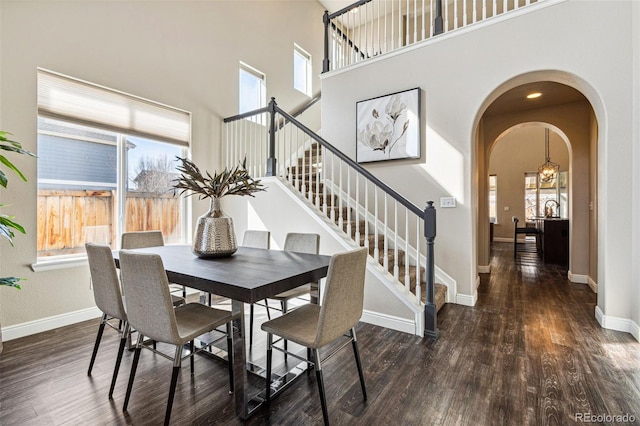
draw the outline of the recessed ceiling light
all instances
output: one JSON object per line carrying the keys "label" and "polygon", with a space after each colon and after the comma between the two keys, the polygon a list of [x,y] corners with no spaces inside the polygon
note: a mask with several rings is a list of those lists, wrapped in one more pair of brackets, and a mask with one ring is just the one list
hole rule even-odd
{"label": "recessed ceiling light", "polygon": [[542,93],[540,92],[534,92],[529,94],[525,97],[528,99],[534,99],[538,98],[542,96]]}

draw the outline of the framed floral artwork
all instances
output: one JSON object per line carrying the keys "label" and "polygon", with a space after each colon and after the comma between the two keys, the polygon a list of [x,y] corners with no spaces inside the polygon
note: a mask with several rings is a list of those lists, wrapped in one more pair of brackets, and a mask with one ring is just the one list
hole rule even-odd
{"label": "framed floral artwork", "polygon": [[356,159],[359,163],[411,158],[420,158],[420,88],[412,89],[357,102],[356,107],[356,136],[357,140]]}

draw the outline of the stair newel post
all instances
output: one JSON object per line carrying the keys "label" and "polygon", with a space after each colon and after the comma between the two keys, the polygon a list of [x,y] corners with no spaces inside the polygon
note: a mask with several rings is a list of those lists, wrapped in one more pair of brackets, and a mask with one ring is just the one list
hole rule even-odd
{"label": "stair newel post", "polygon": [[434,34],[432,35],[438,35],[443,33],[444,26],[443,25],[442,4],[442,0],[436,0],[436,15],[434,21]]}
{"label": "stair newel post", "polygon": [[323,69],[323,73],[329,71],[329,26],[330,22],[329,15],[328,11],[325,10],[323,17],[324,31],[324,50]]}
{"label": "stair newel post", "polygon": [[425,323],[424,332],[425,336],[437,339],[439,332],[437,328],[437,313],[435,301],[435,266],[434,245],[436,234],[436,210],[433,205],[433,201],[428,201],[427,206],[424,210],[423,216],[424,220],[424,232],[426,240],[426,263],[425,268],[426,290],[425,315]]}
{"label": "stair newel post", "polygon": [[270,123],[269,124],[269,152],[267,160],[267,165],[266,176],[276,176],[277,172],[277,161],[275,156],[276,142],[275,134],[276,130],[275,118],[276,110],[276,104],[275,99],[276,98],[272,97],[268,105]]}

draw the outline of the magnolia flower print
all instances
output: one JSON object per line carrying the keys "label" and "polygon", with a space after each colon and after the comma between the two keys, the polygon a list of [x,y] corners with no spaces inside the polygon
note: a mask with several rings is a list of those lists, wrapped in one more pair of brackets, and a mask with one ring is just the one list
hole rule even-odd
{"label": "magnolia flower print", "polygon": [[[407,131],[409,124],[409,119],[403,122],[401,129],[396,125],[400,117],[405,113],[407,108],[400,96],[396,94],[391,96],[386,106],[382,118],[377,109],[373,109],[372,114],[374,121],[366,125],[364,129],[360,131],[359,136],[360,142],[369,147],[374,151],[378,150],[388,154],[389,158],[391,157],[391,152],[394,147]],[[399,132],[399,135],[395,135]]]}

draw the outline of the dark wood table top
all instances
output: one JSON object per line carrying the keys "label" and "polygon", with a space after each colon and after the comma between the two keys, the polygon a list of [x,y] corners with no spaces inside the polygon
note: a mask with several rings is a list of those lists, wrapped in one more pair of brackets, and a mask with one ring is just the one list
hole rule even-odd
{"label": "dark wood table top", "polygon": [[[169,245],[139,249],[134,251],[159,254],[162,259],[169,281],[247,303],[253,303],[310,282],[316,281],[326,276],[331,256],[299,253],[284,251],[241,247],[230,257],[203,259],[194,256],[189,245]],[[119,266],[119,252],[114,250],[113,254],[117,265]]]}

